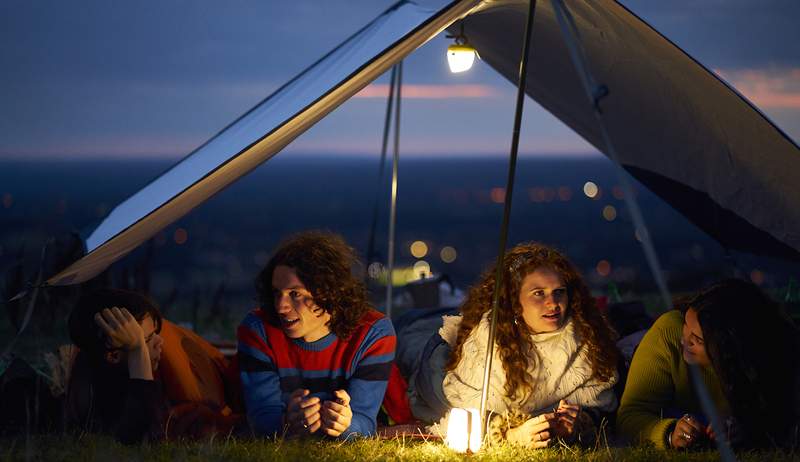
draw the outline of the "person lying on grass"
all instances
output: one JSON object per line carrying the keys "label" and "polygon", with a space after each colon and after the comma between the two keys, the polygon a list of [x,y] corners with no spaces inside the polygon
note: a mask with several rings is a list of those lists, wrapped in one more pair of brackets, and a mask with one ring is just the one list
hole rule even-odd
{"label": "person lying on grass", "polygon": [[[516,245],[506,254],[503,263],[504,278],[500,290],[496,337],[487,408],[491,412],[489,436],[493,442],[506,441],[534,448],[546,447],[558,441],[590,443],[596,435],[603,415],[614,411],[617,402],[612,388],[617,380],[617,353],[612,330],[598,309],[585,284],[573,265],[558,251],[537,243]],[[420,366],[412,380],[410,402],[415,416],[430,423],[444,418],[451,407],[479,408],[483,381],[490,315],[495,287],[495,268],[489,268],[471,289],[461,308],[461,316],[445,316],[443,326],[428,342],[422,354]]]}
{"label": "person lying on grass", "polygon": [[164,319],[155,304],[148,298],[135,292],[113,289],[101,289],[80,297],[69,318],[70,337],[80,350],[72,366],[66,400],[67,420],[70,426],[78,430],[109,432],[125,443],[135,443],[147,439],[160,439],[166,437],[203,437],[215,433],[227,434],[244,427],[237,367],[226,359],[221,352],[197,335]]}
{"label": "person lying on grass", "polygon": [[800,411],[800,384],[798,380],[798,330],[773,301],[756,286],[743,280],[728,279],[704,288],[675,310],[663,314],[647,332],[634,355],[618,413],[617,423],[619,434],[634,443],[649,443],[661,448],[711,447],[719,431],[711,427],[703,411],[689,374],[688,364],[698,365],[704,383],[724,422],[724,431],[735,448],[770,448],[797,445]]}
{"label": "person lying on grass", "polygon": [[318,435],[333,437],[375,434],[376,417],[385,393],[395,352],[396,337],[390,320],[372,308],[368,302],[365,287],[352,273],[356,260],[355,253],[339,235],[312,231],[295,235],[281,244],[255,281],[261,307],[249,313],[238,329],[238,347],[244,396],[249,421],[256,434],[264,436],[295,436]]}

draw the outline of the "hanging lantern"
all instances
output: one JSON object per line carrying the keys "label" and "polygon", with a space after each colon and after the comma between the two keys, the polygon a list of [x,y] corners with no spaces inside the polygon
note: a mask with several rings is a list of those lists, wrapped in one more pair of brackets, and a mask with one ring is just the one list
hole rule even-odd
{"label": "hanging lantern", "polygon": [[468,452],[475,453],[479,451],[482,443],[481,424],[481,420],[479,410],[472,408],[468,409],[456,408],[452,408],[449,414],[448,419],[446,442],[447,446],[456,451],[463,453]]}
{"label": "hanging lantern", "polygon": [[448,64],[451,72],[458,73],[469,70],[473,65],[475,58],[478,54],[476,49],[468,42],[464,32],[464,25],[462,21],[460,25],[460,33],[453,35],[447,35],[447,38],[454,38],[455,44],[448,46],[447,53]]}
{"label": "hanging lantern", "polygon": [[459,73],[470,69],[473,65],[476,54],[476,50],[471,46],[467,45],[454,44],[449,46],[448,45],[447,54],[448,63],[451,73]]}

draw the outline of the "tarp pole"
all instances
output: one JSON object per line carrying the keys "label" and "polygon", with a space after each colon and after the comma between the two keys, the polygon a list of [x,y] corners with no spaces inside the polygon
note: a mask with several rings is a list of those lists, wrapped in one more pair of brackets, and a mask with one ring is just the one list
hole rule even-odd
{"label": "tarp pole", "polygon": [[[609,135],[599,104],[600,100],[608,94],[608,88],[597,83],[592,76],[572,15],[561,0],[551,0],[555,15],[575,69],[578,73],[601,132],[606,153],[616,166],[618,177],[624,192],[624,198],[632,217],[635,228],[638,232],[647,261],[659,288],[666,309],[672,309],[672,301],[657,254],[637,200],[634,195],[631,183],[624,170]],[[736,462],[736,457],[730,446],[718,411],[707,388],[704,383],[698,366],[689,363],[689,372],[703,410],[711,422],[712,428],[716,429],[716,442],[721,460],[728,462]]]}
{"label": "tarp pole", "polygon": [[399,143],[400,117],[402,77],[402,60],[395,66],[397,69],[397,77],[395,89],[395,124],[393,154],[392,173],[391,192],[390,215],[387,260],[386,316],[390,318],[392,313],[393,283],[393,277],[395,246],[396,214],[398,183]]}
{"label": "tarp pole", "polygon": [[396,83],[396,78],[397,68],[393,66],[391,73],[387,106],[384,125],[379,171],[375,193],[375,200],[373,206],[372,220],[370,230],[367,249],[365,256],[367,266],[371,265],[375,256],[375,239],[377,226],[378,212],[378,208],[381,188],[383,184],[383,179],[387,152],[394,97],[394,90]]}
{"label": "tarp pole", "polygon": [[491,373],[496,331],[497,315],[499,308],[499,295],[504,272],[503,264],[507,242],[509,224],[518,151],[520,132],[524,103],[530,42],[533,28],[536,0],[530,0],[524,35],[524,39],[520,61],[518,87],[508,171],[504,201],[504,214],[500,233],[498,254],[496,264],[495,281],[490,319],[490,326],[486,352],[483,382],[480,404],[480,414],[483,423],[484,435],[489,421],[486,415],[486,409]]}

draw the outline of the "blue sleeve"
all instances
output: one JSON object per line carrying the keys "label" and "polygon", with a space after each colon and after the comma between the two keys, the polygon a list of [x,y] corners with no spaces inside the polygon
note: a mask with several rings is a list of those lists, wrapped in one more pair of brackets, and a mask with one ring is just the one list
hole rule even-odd
{"label": "blue sleeve", "polygon": [[346,438],[356,435],[366,436],[375,434],[377,425],[376,418],[384,397],[388,382],[392,362],[395,356],[396,338],[391,322],[388,318],[380,318],[371,328],[365,337],[354,359],[353,374],[349,381],[347,391],[351,399],[350,404],[353,415],[350,426],[339,438]]}
{"label": "blue sleeve", "polygon": [[251,314],[242,322],[237,332],[239,363],[243,394],[248,420],[256,434],[262,436],[279,436],[283,434],[283,415],[285,411],[285,405],[281,398],[280,379],[270,353],[261,320]]}

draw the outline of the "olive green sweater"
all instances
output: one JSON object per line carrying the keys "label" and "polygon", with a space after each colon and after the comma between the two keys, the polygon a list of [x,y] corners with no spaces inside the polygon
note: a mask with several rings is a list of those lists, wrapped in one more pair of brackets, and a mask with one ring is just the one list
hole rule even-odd
{"label": "olive green sweater", "polygon": [[[700,404],[692,387],[688,367],[682,357],[680,342],[684,316],[678,311],[670,311],[659,317],[643,338],[634,355],[617,415],[617,430],[620,436],[633,443],[645,443],[650,442],[659,448],[665,448],[667,444],[667,437],[678,417],[686,413],[703,416]],[[720,413],[726,414],[730,411],[713,368],[702,368],[703,379]]]}

